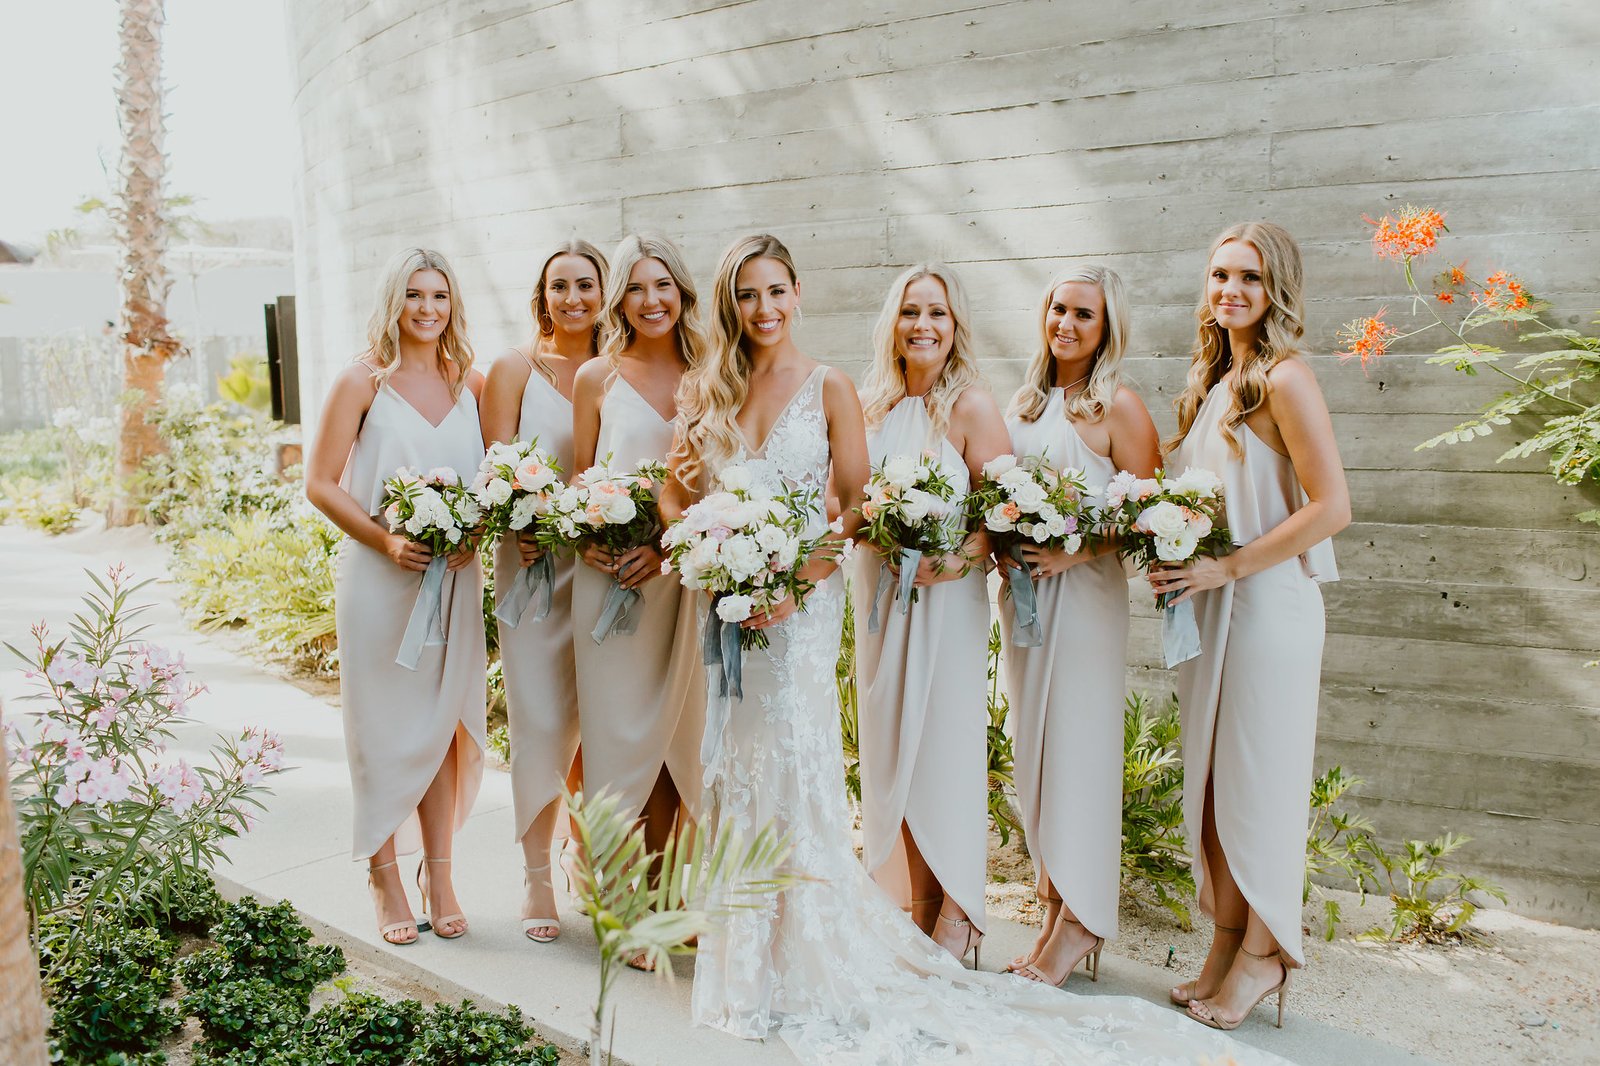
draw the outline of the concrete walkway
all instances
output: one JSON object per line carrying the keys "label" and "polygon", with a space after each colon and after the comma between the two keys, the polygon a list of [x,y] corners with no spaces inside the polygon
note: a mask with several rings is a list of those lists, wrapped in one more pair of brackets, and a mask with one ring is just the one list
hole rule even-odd
{"label": "concrete walkway", "polygon": [[[456,841],[458,894],[473,926],[467,937],[448,943],[425,933],[418,944],[401,948],[384,946],[378,937],[361,867],[350,860],[348,787],[338,709],[185,626],[173,602],[174,588],[164,581],[147,589],[149,639],[184,652],[193,674],[211,690],[190,706],[198,720],[182,729],[178,746],[205,750],[213,733],[259,723],[282,733],[291,771],[269,778],[274,794],[258,827],[228,848],[232,865],[217,871],[225,888],[292,900],[322,934],[356,955],[382,958],[384,966],[440,989],[443,994],[468,996],[484,1004],[518,1004],[548,1039],[580,1054],[585,1047],[595,994],[594,941],[586,920],[563,906],[564,934],[552,945],[533,945],[520,936],[521,852],[513,840],[509,776],[489,771],[474,814]],[[89,531],[53,538],[8,526],[0,528],[0,639],[23,648],[29,641],[28,626],[43,618],[60,634],[89,584],[84,568],[100,571],[123,560],[141,577],[165,578],[163,555],[142,531]],[[620,978],[613,1000],[618,1009],[614,1048],[618,1062],[639,1066],[692,1063],[701,1066],[794,1062],[782,1042],[748,1043],[689,1025],[688,1005],[692,960],[678,959],[674,981],[627,972]],[[1235,1036],[1307,1066],[1415,1064],[1424,1060],[1373,1040],[1295,1016],[1281,1032],[1271,1027],[1264,1009]],[[1073,993],[1133,995],[1163,1003],[1173,973],[1107,953],[1098,985],[1073,979]],[[984,952],[988,967],[997,967],[1031,943],[1032,930],[994,919]],[[7,654],[0,683],[9,714],[27,710],[15,700],[30,687]]]}

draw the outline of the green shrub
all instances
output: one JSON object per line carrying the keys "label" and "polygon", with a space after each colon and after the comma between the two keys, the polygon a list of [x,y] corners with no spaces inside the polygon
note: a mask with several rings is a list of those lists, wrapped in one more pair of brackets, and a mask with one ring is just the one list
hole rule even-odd
{"label": "green shrub", "polygon": [[39,481],[53,481],[63,476],[64,459],[57,431],[53,428],[15,431],[0,435],[0,484],[22,478]]}
{"label": "green shrub", "polygon": [[[53,973],[45,988],[53,1013],[49,1035],[66,1060],[98,1062],[113,1051],[139,1055],[156,1049],[163,1037],[181,1024],[181,1017],[161,1002],[170,990],[174,946],[152,929],[105,926],[76,941],[74,951],[65,958],[44,960],[44,967]],[[46,937],[43,943],[58,946],[66,942],[64,937]]]}
{"label": "green shrub", "polygon": [[415,1037],[423,1012],[421,1005],[412,999],[391,1003],[371,994],[354,993],[336,1002],[323,1006],[304,1022],[302,1045],[317,1052],[316,1060],[329,1066],[386,1066],[402,1062]]}
{"label": "green shrub", "polygon": [[1407,840],[1400,855],[1392,855],[1368,837],[1373,858],[1382,869],[1394,909],[1388,926],[1375,926],[1357,935],[1360,940],[1395,941],[1420,940],[1433,943],[1481,939],[1468,926],[1478,907],[1467,896],[1476,891],[1505,903],[1508,897],[1499,886],[1484,879],[1450,871],[1443,861],[1471,838],[1447,833],[1433,841]]}
{"label": "green shrub", "polygon": [[1364,816],[1334,808],[1347,792],[1364,783],[1362,778],[1346,775],[1337,764],[1314,781],[1311,792],[1311,819],[1307,836],[1307,854],[1303,890],[1303,904],[1316,894],[1323,903],[1323,937],[1331,942],[1342,914],[1339,901],[1327,895],[1314,878],[1338,875],[1351,884],[1361,893],[1363,905],[1369,882],[1375,879],[1376,872],[1370,858],[1376,845],[1372,837],[1373,824]]}
{"label": "green shrub", "polygon": [[81,517],[81,508],[74,503],[63,484],[52,482],[42,482],[31,477],[0,478],[0,521],[15,522],[52,535],[59,535],[75,528]]}
{"label": "green shrub", "polygon": [[1196,888],[1185,844],[1182,804],[1183,767],[1179,739],[1179,711],[1176,697],[1170,697],[1157,710],[1143,693],[1131,693],[1126,700],[1124,719],[1124,758],[1122,828],[1122,886],[1136,897],[1170,911],[1186,929],[1193,919],[1186,901],[1194,896]]}
{"label": "green shrub", "polygon": [[211,928],[211,938],[226,955],[237,975],[264,978],[278,986],[292,990],[308,999],[314,987],[346,969],[342,949],[335,945],[310,945],[311,934],[287,900],[265,906],[252,897],[246,896],[226,908],[221,918]]}
{"label": "green shrub", "polygon": [[527,1046],[535,1035],[514,1004],[501,1013],[476,1008],[469,999],[456,1006],[437,1004],[419,1023],[416,1037],[404,1061],[407,1066],[505,1066],[558,1062],[555,1049],[547,1045],[534,1049]]}
{"label": "green shrub", "polygon": [[301,1024],[309,1005],[309,992],[258,975],[219,981],[185,993],[179,1005],[184,1013],[200,1019],[204,1039],[200,1050],[205,1059],[225,1058],[229,1052],[255,1048],[282,1048],[297,1040]]}

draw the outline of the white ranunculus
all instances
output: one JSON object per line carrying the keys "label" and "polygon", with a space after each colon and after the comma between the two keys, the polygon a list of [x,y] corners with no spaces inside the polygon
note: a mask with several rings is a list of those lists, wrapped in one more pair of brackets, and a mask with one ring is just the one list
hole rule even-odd
{"label": "white ranunculus", "polygon": [[749,471],[741,465],[732,465],[723,469],[718,477],[723,489],[729,492],[749,491],[753,480]]}
{"label": "white ranunculus", "polygon": [[1204,498],[1213,498],[1221,491],[1221,479],[1213,472],[1203,468],[1189,467],[1176,479],[1167,485],[1174,492]]}
{"label": "white ranunculus", "polygon": [[1166,562],[1177,562],[1187,560],[1195,550],[1197,541],[1193,534],[1186,529],[1180,535],[1173,537],[1156,536],[1155,541],[1156,551],[1159,559]]}
{"label": "white ranunculus", "polygon": [[882,467],[882,477],[889,483],[903,489],[908,488],[913,484],[916,478],[917,465],[916,460],[909,456],[903,455],[896,455],[889,458]]}
{"label": "white ranunculus", "polygon": [[1014,489],[1010,494],[1012,500],[1025,511],[1035,512],[1045,503],[1047,496],[1044,487],[1030,480]]}
{"label": "white ranunculus", "polygon": [[1138,527],[1148,531],[1158,539],[1172,539],[1188,532],[1188,523],[1182,509],[1171,502],[1164,501],[1155,504],[1142,512],[1137,521]]}
{"label": "white ranunculus", "polygon": [[720,561],[737,581],[747,580],[764,566],[764,555],[754,539],[744,534],[737,534],[724,541],[719,552]]}
{"label": "white ranunculus", "polygon": [[729,594],[720,598],[717,603],[717,615],[723,621],[729,623],[738,623],[748,619],[752,614],[753,600],[751,596],[739,594]]}
{"label": "white ranunculus", "polygon": [[995,457],[983,466],[982,473],[985,478],[996,479],[1002,475],[1016,468],[1018,460],[1014,454],[1007,453]]}

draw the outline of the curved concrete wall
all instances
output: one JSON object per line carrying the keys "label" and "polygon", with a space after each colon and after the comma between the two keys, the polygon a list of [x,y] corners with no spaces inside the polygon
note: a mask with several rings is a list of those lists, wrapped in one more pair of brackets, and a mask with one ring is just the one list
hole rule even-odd
{"label": "curved concrete wall", "polygon": [[[1119,268],[1136,297],[1134,377],[1165,430],[1188,343],[1206,246],[1218,228],[1245,217],[1273,217],[1298,234],[1307,255],[1312,345],[1328,353],[1337,324],[1371,312],[1397,278],[1372,260],[1360,218],[1415,201],[1449,210],[1454,258],[1513,267],[1556,304],[1562,323],[1585,324],[1600,301],[1592,262],[1598,183],[1596,14],[1587,0],[1408,0],[1329,11],[1308,3],[1245,0],[1110,4],[1040,0],[579,0],[575,2],[288,0],[303,155],[296,224],[303,387],[313,409],[332,373],[358,350],[379,264],[403,243],[440,246],[458,263],[479,350],[486,358],[527,332],[526,294],[543,249],[574,232],[603,243],[649,227],[680,237],[703,278],[730,237],[757,228],[779,233],[796,252],[805,288],[804,348],[857,370],[884,286],[902,265],[930,255],[955,263],[969,286],[992,385],[1009,394],[1028,349],[1037,290],[1063,257],[1095,257]],[[1402,355],[1372,373],[1316,360],[1337,420],[1359,521],[1340,541],[1345,581],[1328,589],[1330,631],[1319,759],[1370,778],[1365,803],[1389,835],[1432,836],[1444,825],[1478,838],[1463,863],[1504,880],[1522,910],[1590,924],[1600,918],[1600,749],[1595,678],[1579,669],[1596,645],[1600,538],[1568,520],[1585,502],[1524,463],[1496,465],[1494,442],[1416,454],[1411,449],[1494,391]],[[1167,687],[1150,655],[1133,670],[1136,685]],[[1141,601],[1140,648],[1153,653],[1153,621]]]}

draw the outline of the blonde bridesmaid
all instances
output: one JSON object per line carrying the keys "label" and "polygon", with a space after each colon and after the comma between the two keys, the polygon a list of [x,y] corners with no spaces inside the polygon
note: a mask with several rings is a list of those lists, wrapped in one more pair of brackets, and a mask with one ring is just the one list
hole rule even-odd
{"label": "blonde bridesmaid", "polygon": [[[1031,980],[1060,986],[1086,957],[1097,979],[1100,946],[1117,935],[1123,752],[1123,718],[1128,620],[1128,583],[1112,545],[1102,543],[1075,553],[1027,545],[1021,561],[1033,572],[1044,641],[1040,647],[1020,647],[1012,641],[1010,598],[1002,604],[1002,627],[1014,731],[1015,781],[1024,830],[1046,914],[1032,950],[1012,961],[1010,969]],[[1010,407],[1008,422],[1014,453],[1044,457],[1052,466],[1081,470],[1091,488],[1103,487],[1118,469],[1149,477],[1160,461],[1156,426],[1140,398],[1120,381],[1129,332],[1128,306],[1120,276],[1108,268],[1086,264],[1058,274],[1046,287],[1038,315],[1039,345]]]}
{"label": "blonde bridesmaid", "polygon": [[[622,796],[622,810],[642,813],[650,847],[663,847],[682,808],[697,816],[701,792],[699,748],[704,719],[704,676],[697,639],[695,605],[676,580],[662,579],[660,546],[651,544],[616,556],[596,546],[585,551],[573,579],[573,626],[585,781],[590,789],[608,788]],[[627,469],[644,460],[665,462],[673,442],[674,396],[683,374],[700,360],[705,343],[697,306],[697,294],[678,247],[663,237],[634,235],[623,240],[612,255],[602,304],[602,355],[579,370],[574,385],[574,467],[579,472],[609,455],[615,465]],[[636,630],[595,641],[592,635],[613,579],[642,594]]]}
{"label": "blonde bridesmaid", "polygon": [[1235,1029],[1259,1001],[1276,992],[1280,1027],[1291,970],[1302,966],[1301,896],[1325,618],[1319,583],[1338,579],[1329,539],[1351,520],[1347,487],[1328,411],[1314,375],[1304,358],[1301,254],[1292,237],[1278,225],[1255,221],[1226,229],[1210,247],[1195,350],[1178,410],[1171,468],[1203,467],[1221,475],[1233,553],[1151,571],[1150,582],[1157,592],[1177,591],[1177,603],[1194,600],[1202,654],[1179,668],[1185,776],[1185,819],[1190,840],[1197,840],[1195,872],[1201,908],[1217,923],[1215,936],[1200,976],[1170,993],[1197,1020],[1214,1028]]}
{"label": "blonde bridesmaid", "polygon": [[[537,943],[552,941],[561,932],[550,874],[550,850],[560,812],[562,783],[572,777],[579,733],[571,611],[572,561],[557,559],[548,615],[536,619],[531,607],[515,625],[500,623],[499,644],[506,687],[516,836],[524,851],[526,897],[522,914],[524,935]],[[572,397],[576,373],[596,352],[606,261],[602,253],[588,241],[574,240],[560,246],[544,260],[531,303],[537,334],[529,344],[506,351],[490,369],[483,393],[484,442],[534,440],[558,460],[566,476],[573,472]],[[528,533],[503,537],[495,553],[495,590],[502,604],[520,569],[538,561],[542,554]]]}
{"label": "blonde bridesmaid", "polygon": [[466,543],[448,556],[442,610],[445,643],[424,648],[413,671],[395,661],[430,555],[428,548],[390,531],[379,516],[383,481],[404,465],[424,471],[447,466],[469,479],[484,455],[476,402],[483,378],[474,368],[459,287],[444,257],[433,250],[411,249],[398,256],[385,273],[365,352],[335,378],[323,410],[307,466],[307,498],[350,537],[341,547],[336,570],[336,624],[341,663],[341,699],[354,809],[353,852],[367,863],[382,939],[395,945],[414,943],[419,934],[396,865],[396,855],[424,850],[418,877],[435,934],[449,940],[468,930],[453,889],[450,864],[453,835],[469,815],[479,787],[485,732],[486,667],[481,571],[475,547]]}
{"label": "blonde bridesmaid", "polygon": [[963,536],[960,503],[986,463],[1010,447],[1004,422],[975,365],[965,292],[950,267],[936,263],[914,266],[895,280],[883,305],[874,335],[874,360],[863,393],[870,460],[876,466],[896,455],[934,455],[955,490],[955,549],[941,557],[922,559],[915,580],[919,597],[903,615],[893,604],[894,561],[863,550],[854,564],[858,684],[861,692],[860,749],[866,866],[892,894],[909,879],[911,914],[917,925],[958,958],[976,949],[983,935],[987,840],[987,753],[986,673],[989,606],[983,561],[990,549],[982,531]]}

